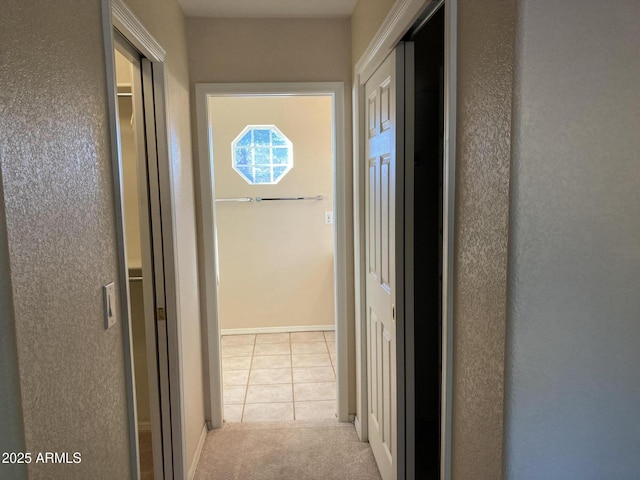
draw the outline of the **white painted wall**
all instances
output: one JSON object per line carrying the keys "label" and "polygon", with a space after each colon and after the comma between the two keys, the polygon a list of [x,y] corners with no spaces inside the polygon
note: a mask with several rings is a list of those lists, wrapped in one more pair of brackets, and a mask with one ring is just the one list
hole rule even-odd
{"label": "white painted wall", "polygon": [[[218,198],[323,196],[323,200],[237,203],[233,202],[218,202],[216,208],[220,282],[219,287],[219,316],[222,329],[334,325],[334,225],[325,225],[324,212],[333,210],[332,97],[283,97],[263,98],[215,97],[210,100],[210,114],[212,119],[215,191]],[[292,142],[294,166],[276,185],[251,185],[232,168],[231,144],[247,125],[274,125]]]}

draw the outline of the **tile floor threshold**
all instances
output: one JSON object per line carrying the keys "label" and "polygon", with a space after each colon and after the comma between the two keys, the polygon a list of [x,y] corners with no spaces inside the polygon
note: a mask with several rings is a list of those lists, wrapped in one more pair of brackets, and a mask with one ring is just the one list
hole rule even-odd
{"label": "tile floor threshold", "polygon": [[335,332],[331,331],[281,333],[222,336],[224,422],[251,422],[336,419],[336,358]]}

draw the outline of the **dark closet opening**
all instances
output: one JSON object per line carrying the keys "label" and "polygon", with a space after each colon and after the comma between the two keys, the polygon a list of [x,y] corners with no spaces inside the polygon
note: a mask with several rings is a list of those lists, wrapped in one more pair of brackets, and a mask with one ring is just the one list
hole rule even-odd
{"label": "dark closet opening", "polygon": [[414,327],[415,375],[415,466],[416,478],[428,480],[440,478],[441,433],[442,349],[442,323],[443,205],[444,95],[444,7],[440,6],[437,12],[426,21],[418,22],[406,40],[414,43],[415,92],[414,179]]}

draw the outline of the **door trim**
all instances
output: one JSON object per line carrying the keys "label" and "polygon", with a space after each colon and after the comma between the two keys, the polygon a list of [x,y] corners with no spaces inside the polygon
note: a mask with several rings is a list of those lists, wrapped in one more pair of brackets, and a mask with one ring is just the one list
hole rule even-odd
{"label": "door trim", "polygon": [[210,122],[208,111],[208,98],[215,96],[268,96],[285,95],[309,96],[318,95],[333,97],[333,157],[335,226],[334,231],[335,324],[338,362],[337,377],[337,405],[338,421],[349,422],[348,391],[348,299],[347,295],[348,277],[348,244],[346,214],[346,180],[349,166],[345,153],[344,84],[340,82],[314,82],[307,83],[196,83],[195,96],[196,102],[200,199],[199,204],[199,249],[201,253],[201,288],[202,328],[206,339],[205,354],[205,411],[209,428],[220,428],[223,423],[222,381],[221,376],[220,329],[217,306],[216,261],[215,214]]}
{"label": "door trim", "polygon": [[[444,133],[443,212],[443,258],[442,373],[441,480],[451,480],[451,447],[453,347],[453,331],[455,194],[456,117],[457,39],[457,0],[398,0],[393,6],[367,48],[354,67],[352,92],[354,117],[353,122],[354,234],[356,359],[356,394],[357,414],[355,424],[360,439],[365,442],[368,438],[367,411],[367,375],[366,368],[367,348],[366,344],[365,263],[364,166],[365,138],[365,101],[364,84],[396,46],[422,13],[430,8],[435,10],[444,3],[445,11],[445,44]],[[408,438],[415,434],[414,408],[406,408],[406,419],[398,419],[398,423],[403,422]],[[398,389],[405,390],[404,378],[398,378]],[[406,330],[413,331],[413,325],[405,325]],[[405,456],[406,452],[399,452],[398,456]],[[416,474],[408,469],[407,474]],[[397,362],[405,362],[404,357]],[[408,367],[409,373],[413,366]]]}
{"label": "door trim", "polygon": [[[114,39],[114,29],[118,31],[135,49],[153,65],[154,106],[156,122],[156,137],[159,183],[157,192],[162,205],[162,221],[165,285],[165,305],[167,318],[175,320],[168,323],[167,333],[171,406],[170,424],[173,456],[173,472],[165,472],[165,478],[186,478],[186,443],[184,431],[184,411],[182,399],[183,386],[180,368],[178,297],[177,256],[175,252],[176,234],[172,189],[171,156],[169,145],[168,105],[166,89],[168,75],[165,63],[165,51],[125,3],[121,0],[102,0],[102,20],[106,66],[110,143],[114,186],[116,233],[119,269],[119,294],[122,305],[129,305],[129,297],[126,266],[126,246],[124,234],[124,219],[122,205],[123,194],[117,128],[117,89],[115,80]],[[132,476],[136,479],[140,477],[137,437],[137,415],[135,403],[135,380],[133,370],[132,334],[128,308],[121,308],[123,322],[131,462]],[[153,412],[154,406],[152,401],[152,416],[159,415],[159,411]],[[154,463],[159,459],[154,448]]]}

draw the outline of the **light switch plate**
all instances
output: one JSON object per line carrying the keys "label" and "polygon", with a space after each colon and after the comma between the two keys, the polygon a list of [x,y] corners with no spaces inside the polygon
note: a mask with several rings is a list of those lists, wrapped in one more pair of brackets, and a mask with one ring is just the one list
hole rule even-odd
{"label": "light switch plate", "polygon": [[108,329],[116,323],[117,317],[117,308],[115,294],[115,290],[114,283],[112,282],[107,285],[103,286],[104,317],[104,323],[105,329]]}
{"label": "light switch plate", "polygon": [[325,224],[333,224],[333,212],[331,211],[325,211]]}

